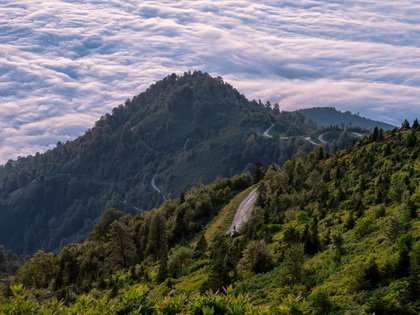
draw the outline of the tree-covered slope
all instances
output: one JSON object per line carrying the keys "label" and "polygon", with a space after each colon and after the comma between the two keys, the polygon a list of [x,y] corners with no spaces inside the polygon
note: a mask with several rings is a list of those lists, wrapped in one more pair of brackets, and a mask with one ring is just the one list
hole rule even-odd
{"label": "tree-covered slope", "polygon": [[306,119],[311,120],[315,122],[319,125],[327,127],[332,126],[340,126],[355,127],[357,126],[366,129],[372,130],[376,127],[380,128],[384,130],[390,130],[396,127],[395,126],[385,123],[378,121],[373,120],[363,117],[358,114],[353,114],[349,111],[343,112],[339,111],[332,107],[315,107],[313,108],[302,109],[295,112],[303,114]]}
{"label": "tree-covered slope", "polygon": [[22,265],[25,261],[25,258],[18,255],[10,250],[6,250],[3,246],[0,245],[0,279],[2,279],[12,275],[16,273],[16,272]]}
{"label": "tree-covered slope", "polygon": [[[134,314],[138,312],[153,314],[168,313],[221,314],[327,314],[418,314],[420,310],[419,300],[420,250],[420,129],[416,120],[413,125],[366,138],[359,143],[329,157],[319,145],[311,154],[299,153],[282,167],[272,165],[262,174],[262,169],[228,179],[220,179],[208,186],[198,186],[175,200],[168,201],[158,209],[131,217],[111,209],[106,212],[85,243],[66,246],[58,256],[40,251],[20,269],[12,283],[23,283],[26,288],[26,296],[19,285],[13,287],[14,298],[3,298],[3,312],[20,307],[35,310],[60,310],[70,312],[101,312]],[[258,197],[250,220],[236,235],[226,235],[226,227],[233,216],[235,208],[253,185],[258,188]],[[63,298],[66,304],[49,301],[54,298]],[[3,286],[4,295],[11,293]],[[224,293],[214,294],[217,289]]]}
{"label": "tree-covered slope", "polygon": [[[115,207],[127,213],[136,213],[151,209],[161,204],[165,198],[175,198],[198,182],[210,183],[219,176],[228,177],[251,168],[256,161],[265,164],[284,161],[295,153],[299,147],[309,151],[312,147],[302,139],[280,141],[262,136],[263,131],[274,122],[293,135],[305,135],[308,128],[302,115],[294,114],[282,114],[254,101],[249,101],[223,80],[198,72],[178,76],[173,74],[158,82],[139,95],[117,107],[97,121],[92,129],[73,141],[58,143],[57,147],[43,154],[37,154],[6,163],[0,170],[0,244],[19,253],[32,253],[41,248],[55,250],[71,242],[83,241],[105,208]],[[153,177],[155,185],[164,195],[157,192],[151,185]]]}

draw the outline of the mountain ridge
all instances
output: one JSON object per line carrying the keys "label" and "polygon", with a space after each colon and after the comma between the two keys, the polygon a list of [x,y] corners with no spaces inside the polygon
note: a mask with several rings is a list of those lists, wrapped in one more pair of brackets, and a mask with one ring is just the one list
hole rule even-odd
{"label": "mountain ridge", "polygon": [[378,121],[372,120],[368,118],[360,116],[359,113],[353,114],[349,111],[344,111],[344,112],[337,110],[333,107],[315,107],[311,108],[302,109],[295,111],[304,115],[308,119],[312,120],[321,126],[328,127],[337,125],[349,128],[358,126],[363,129],[373,130],[376,127],[381,128],[384,130],[390,130],[396,127],[390,124]]}
{"label": "mountain ridge", "polygon": [[[179,76],[172,74],[153,84],[145,91],[128,100],[100,118],[85,134],[72,141],[58,142],[55,148],[44,153],[10,161],[0,168],[0,224],[5,227],[0,231],[0,243],[21,254],[30,254],[41,248],[51,251],[57,251],[68,243],[81,242],[86,238],[104,210],[108,208],[117,208],[127,213],[135,214],[158,206],[166,199],[173,199],[198,183],[211,183],[218,177],[228,177],[252,170],[255,164],[260,162],[264,165],[275,163],[281,165],[300,150],[310,153],[314,144],[304,138],[319,127],[299,113],[280,112],[277,106],[249,100],[221,78],[197,71]],[[329,147],[343,148],[355,138],[334,130],[337,144]],[[271,127],[270,137],[264,136],[264,131]],[[159,189],[160,193],[153,187],[152,183]]]}
{"label": "mountain ridge", "polygon": [[226,177],[248,170],[258,161],[266,165],[287,159],[300,148],[308,152],[312,149],[303,139],[280,143],[274,139],[266,139],[261,134],[275,120],[293,135],[306,134],[310,127],[299,114],[283,115],[258,102],[248,100],[220,77],[214,78],[200,71],[179,76],[173,74],[150,86],[147,90],[102,116],[85,134],[72,141],[58,142],[55,148],[44,153],[8,162],[0,170],[0,223],[5,227],[0,232],[0,243],[20,253],[32,253],[40,248],[56,250],[71,242],[79,242],[85,239],[102,212],[108,208],[118,208],[127,213],[136,213],[154,208],[162,203],[162,196],[152,188],[151,182],[155,177],[155,183],[168,198],[175,198],[198,182],[209,183],[219,176]]}

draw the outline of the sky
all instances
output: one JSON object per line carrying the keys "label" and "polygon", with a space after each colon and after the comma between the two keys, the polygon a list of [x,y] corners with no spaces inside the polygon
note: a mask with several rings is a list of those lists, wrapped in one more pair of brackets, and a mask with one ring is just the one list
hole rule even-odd
{"label": "sky", "polygon": [[198,70],[223,78],[249,98],[279,103],[282,111],[319,106],[331,106],[399,126],[404,119],[411,121],[420,116],[420,0],[290,0],[286,1],[214,0],[151,1],[113,0],[42,0],[0,0],[0,163],[52,148],[59,141],[63,142],[77,137],[93,126],[95,121],[129,98],[142,92],[151,84],[170,74]]}

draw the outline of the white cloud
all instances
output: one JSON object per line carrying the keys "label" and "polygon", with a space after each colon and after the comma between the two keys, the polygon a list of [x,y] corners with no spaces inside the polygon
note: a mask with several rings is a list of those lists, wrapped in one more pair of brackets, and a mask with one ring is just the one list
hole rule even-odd
{"label": "white cloud", "polygon": [[180,74],[188,70],[200,70],[221,76],[250,98],[279,102],[287,110],[315,106],[332,106],[398,125],[406,118],[413,120],[420,112],[420,7],[420,2],[413,0],[390,1],[346,0],[233,1],[209,0],[153,1],[91,0],[54,0],[46,1],[0,0],[0,163],[4,163],[7,159],[46,150],[57,142],[75,138],[89,128],[104,113],[147,88],[150,84],[173,72]]}

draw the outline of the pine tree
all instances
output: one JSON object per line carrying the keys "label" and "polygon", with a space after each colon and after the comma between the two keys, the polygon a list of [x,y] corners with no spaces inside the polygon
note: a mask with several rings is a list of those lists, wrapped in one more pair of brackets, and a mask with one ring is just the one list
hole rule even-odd
{"label": "pine tree", "polygon": [[113,208],[109,208],[105,210],[101,216],[101,219],[98,224],[96,224],[93,231],[89,236],[89,240],[99,241],[103,242],[107,240],[107,233],[109,230],[110,226],[114,221],[118,219],[123,215],[122,211],[117,210]]}
{"label": "pine tree", "polygon": [[152,218],[150,225],[148,241],[146,251],[150,255],[157,259],[163,256],[162,255],[166,254],[168,247],[166,223],[165,219],[162,214],[156,213]]}
{"label": "pine tree", "polygon": [[113,265],[118,265],[124,268],[128,267],[133,261],[135,254],[135,245],[131,234],[128,226],[119,220],[115,220],[110,226],[110,229],[107,235],[109,239],[108,246],[108,261]]}
{"label": "pine tree", "polygon": [[180,205],[181,204],[185,202],[185,196],[184,192],[181,192],[180,198],[179,201]]}
{"label": "pine tree", "polygon": [[303,278],[303,266],[305,257],[304,252],[304,246],[301,244],[293,244],[285,250],[285,257],[283,262],[283,266],[285,271],[285,284],[293,285],[297,284],[301,282]]}
{"label": "pine tree", "polygon": [[264,171],[263,166],[261,162],[256,162],[254,166],[253,175],[254,184],[258,183],[264,176]]}
{"label": "pine tree", "polygon": [[195,250],[201,252],[203,255],[207,249],[207,247],[208,245],[204,234],[201,234],[200,238],[199,238],[195,247]]}
{"label": "pine tree", "polygon": [[166,254],[164,254],[159,261],[158,270],[158,272],[156,278],[156,282],[159,284],[165,281],[165,280],[168,276],[168,258]]}
{"label": "pine tree", "polygon": [[353,214],[354,213],[350,213],[345,222],[344,227],[347,231],[352,229],[355,225],[355,220]]}
{"label": "pine tree", "polygon": [[379,137],[379,131],[378,127],[375,127],[372,135],[372,139],[373,141],[377,141]]}
{"label": "pine tree", "polygon": [[229,273],[229,267],[228,267],[226,255],[228,255],[228,249],[226,239],[222,237],[218,237],[220,238],[215,239],[212,246],[210,256],[213,262],[211,266],[209,279],[206,290],[210,288],[214,290],[218,290],[227,285],[231,284],[231,279]]}
{"label": "pine tree", "polygon": [[272,265],[272,258],[266,244],[263,240],[258,241],[251,241],[247,246],[243,252],[243,256],[239,262],[237,266],[238,270],[251,271],[256,273],[260,273],[265,272],[271,269]]}
{"label": "pine tree", "polygon": [[321,248],[321,243],[319,239],[318,226],[318,221],[315,217],[310,227],[309,226],[308,224],[305,224],[305,228],[302,235],[302,241],[304,245],[304,251],[306,254],[313,255],[317,253]]}
{"label": "pine tree", "polygon": [[378,266],[374,258],[373,257],[369,259],[364,269],[363,276],[363,277],[365,281],[365,289],[369,290],[372,289],[380,282],[381,278],[381,274],[380,274]]}

